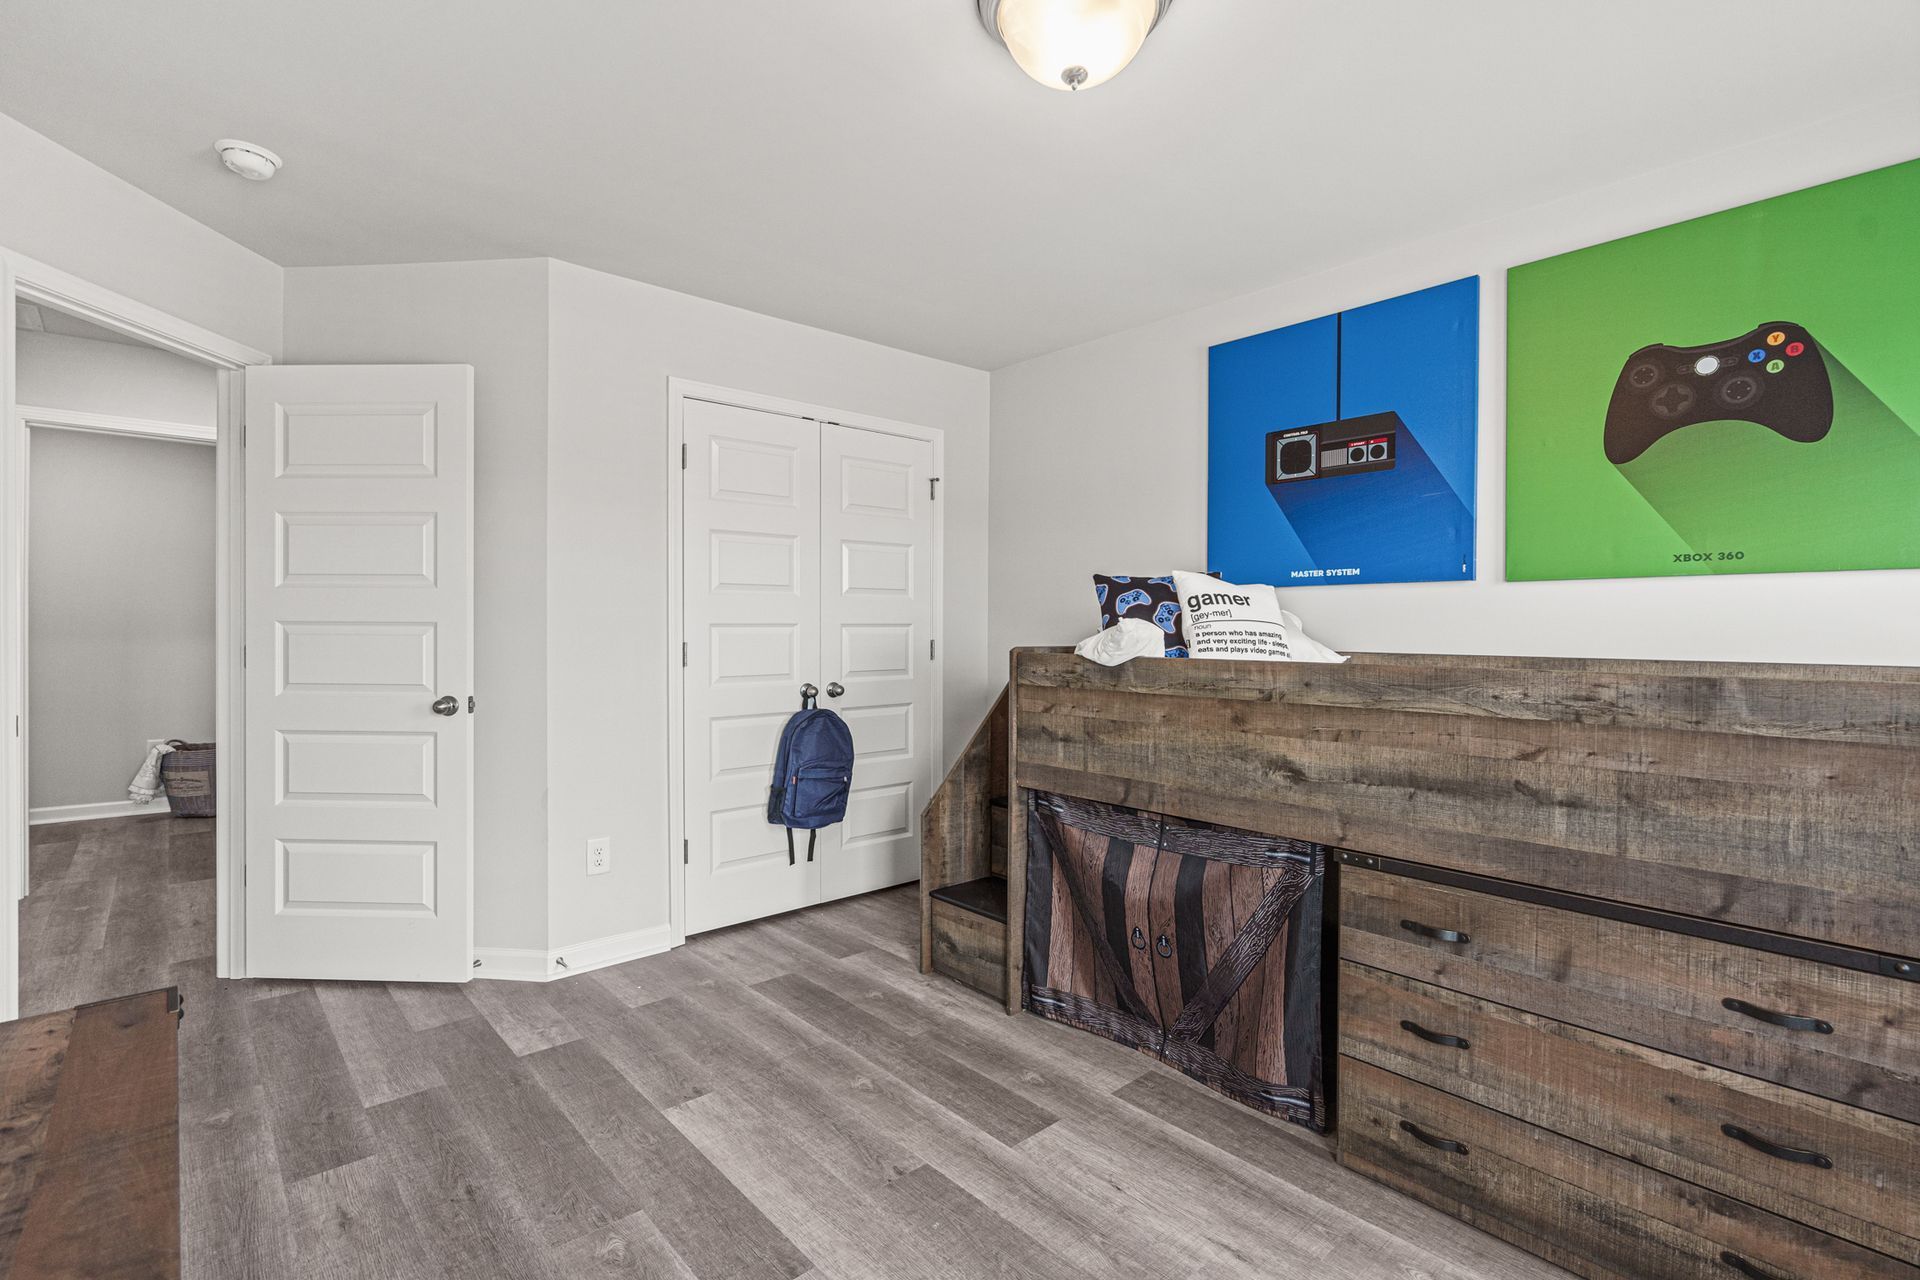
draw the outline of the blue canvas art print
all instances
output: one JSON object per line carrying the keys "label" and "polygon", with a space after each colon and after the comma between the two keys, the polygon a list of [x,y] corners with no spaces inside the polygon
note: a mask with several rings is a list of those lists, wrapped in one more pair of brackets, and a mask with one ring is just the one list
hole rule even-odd
{"label": "blue canvas art print", "polygon": [[1467,580],[1473,578],[1477,418],[1479,279],[1472,277],[1210,348],[1208,567],[1229,581],[1294,585]]}

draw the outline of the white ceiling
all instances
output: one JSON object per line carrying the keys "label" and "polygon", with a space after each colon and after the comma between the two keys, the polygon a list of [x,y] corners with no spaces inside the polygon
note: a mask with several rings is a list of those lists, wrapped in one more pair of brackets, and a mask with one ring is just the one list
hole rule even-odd
{"label": "white ceiling", "polygon": [[[974,0],[168,0],[9,0],[0,6],[0,109],[284,266],[547,255],[987,369],[1295,277],[1354,257],[1849,110],[1911,87],[1920,58],[1920,2],[1901,0],[1180,0],[1133,67],[1109,85],[1074,96],[1028,82],[977,24]],[[248,184],[224,172],[209,147],[228,135],[279,150],[288,165],[271,184]]]}

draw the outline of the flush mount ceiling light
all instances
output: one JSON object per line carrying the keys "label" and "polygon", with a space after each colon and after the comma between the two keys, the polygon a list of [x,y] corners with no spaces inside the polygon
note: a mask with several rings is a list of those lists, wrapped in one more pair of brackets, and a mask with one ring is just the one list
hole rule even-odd
{"label": "flush mount ceiling light", "polygon": [[273,152],[257,145],[234,139],[220,139],[213,146],[225,166],[240,177],[253,181],[264,181],[273,177],[282,165],[282,159]]}
{"label": "flush mount ceiling light", "polygon": [[1053,89],[1069,91],[1099,86],[1126,68],[1170,7],[1173,0],[977,0],[980,17],[989,32],[1004,44],[1018,64],[1031,78]]}

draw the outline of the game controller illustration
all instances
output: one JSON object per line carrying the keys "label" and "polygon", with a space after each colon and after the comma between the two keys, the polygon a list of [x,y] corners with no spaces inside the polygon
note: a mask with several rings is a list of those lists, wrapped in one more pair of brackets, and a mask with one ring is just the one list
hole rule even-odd
{"label": "game controller illustration", "polygon": [[1266,439],[1266,483],[1277,496],[1280,486],[1323,477],[1393,469],[1396,461],[1398,436],[1404,425],[1397,413],[1388,412],[1310,426],[1269,432]]}
{"label": "game controller illustration", "polygon": [[1605,421],[1604,450],[1609,461],[1617,465],[1632,461],[1665,436],[1682,428],[1713,421],[1744,421],[1763,426],[1792,441],[1809,444],[1823,439],[1831,429],[1834,411],[1830,376],[1820,349],[1805,328],[1789,321],[1768,322],[1739,338],[1703,346],[1680,348],[1656,344],[1641,348],[1629,356],[1613,390]]}

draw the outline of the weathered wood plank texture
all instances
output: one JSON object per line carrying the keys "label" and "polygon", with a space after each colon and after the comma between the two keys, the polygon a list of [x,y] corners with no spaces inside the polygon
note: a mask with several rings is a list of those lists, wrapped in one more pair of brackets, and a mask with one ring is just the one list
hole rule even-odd
{"label": "weathered wood plank texture", "polygon": [[23,1058],[6,1069],[7,1094],[0,1101],[7,1128],[33,1134],[31,1149],[8,1152],[10,1191],[20,1199],[0,1206],[9,1231],[17,1224],[8,1274],[23,1277],[76,1277],[162,1280],[180,1275],[180,1195],[176,1018],[171,992],[155,991],[38,1018],[6,1043]]}
{"label": "weathered wood plank texture", "polygon": [[1004,797],[1008,695],[1004,690],[929,802],[922,816],[921,933],[921,971],[931,971],[935,958],[935,925],[928,895],[932,890],[988,876],[991,872],[992,850],[990,815],[992,800]]}
{"label": "weathered wood plank texture", "polygon": [[[1551,1013],[1560,1020],[1920,1124],[1920,983],[1494,895],[1348,866],[1342,868],[1340,945],[1343,958],[1513,1007]],[[1441,942],[1405,929],[1405,920],[1467,935],[1466,943]],[[1782,1016],[1819,1020],[1819,1027],[1768,1022]]]}
{"label": "weathered wood plank texture", "polygon": [[[1754,1268],[1748,1275],[1791,1277],[1850,1277],[1859,1280],[1920,1280],[1920,1269],[1643,1166],[1631,1163],[1356,1060],[1343,1063],[1343,1163],[1593,1280],[1726,1280],[1739,1274],[1722,1256],[1729,1252]],[[1424,1139],[1457,1144],[1461,1150],[1439,1148]]]}
{"label": "weathered wood plank texture", "polygon": [[1341,1054],[1387,1070],[1915,1264],[1920,1264],[1920,1127],[1388,973],[1343,961],[1340,968]]}
{"label": "weathered wood plank texture", "polygon": [[1345,665],[1139,660],[1111,670],[1058,651],[1016,651],[1014,787],[1050,790],[1906,956],[1920,955],[1920,878],[1911,873],[1920,856],[1920,669],[1362,654]]}

